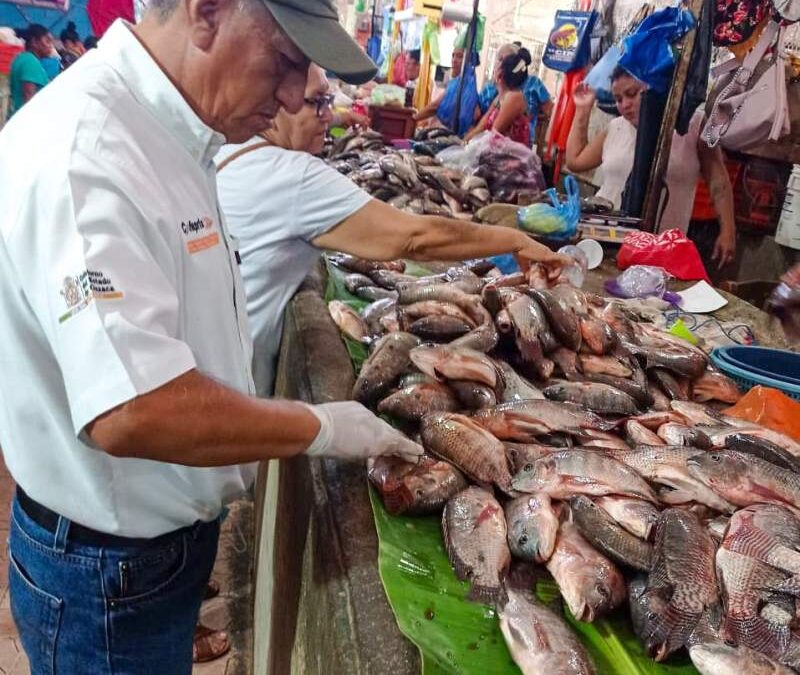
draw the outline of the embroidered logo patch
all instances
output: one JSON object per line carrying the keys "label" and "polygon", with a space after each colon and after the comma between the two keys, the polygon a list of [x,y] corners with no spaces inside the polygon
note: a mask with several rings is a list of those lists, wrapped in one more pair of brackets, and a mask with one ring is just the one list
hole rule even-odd
{"label": "embroidered logo patch", "polygon": [[181,223],[181,228],[184,234],[187,238],[187,249],[190,254],[194,254],[213,247],[220,243],[220,236],[218,232],[214,230],[214,221],[209,217],[204,217],[193,220],[185,221]]}
{"label": "embroidered logo patch", "polygon": [[124,294],[115,288],[110,278],[101,271],[93,270],[85,270],[78,275],[65,277],[60,293],[63,298],[68,311],[59,317],[59,323],[63,323],[84,309],[94,300],[116,300],[124,298]]}

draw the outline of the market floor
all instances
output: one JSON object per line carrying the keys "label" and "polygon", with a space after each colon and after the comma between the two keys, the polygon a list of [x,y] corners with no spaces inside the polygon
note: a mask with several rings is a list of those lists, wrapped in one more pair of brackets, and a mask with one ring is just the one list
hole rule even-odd
{"label": "market floor", "polygon": [[[252,626],[240,617],[250,617],[250,575],[249,562],[252,558],[252,538],[244,535],[252,526],[253,510],[251,502],[243,500],[232,505],[230,514],[223,525],[218,556],[213,577],[220,583],[221,591],[220,596],[204,604],[201,616],[203,623],[215,629],[224,629],[229,632],[233,647],[228,656],[208,663],[195,666],[193,675],[242,675],[247,672],[248,661],[245,657],[251,648]],[[14,489],[14,484],[0,456],[0,675],[29,675],[29,669],[10,610],[8,593],[7,552],[5,544],[9,527],[9,509]]]}

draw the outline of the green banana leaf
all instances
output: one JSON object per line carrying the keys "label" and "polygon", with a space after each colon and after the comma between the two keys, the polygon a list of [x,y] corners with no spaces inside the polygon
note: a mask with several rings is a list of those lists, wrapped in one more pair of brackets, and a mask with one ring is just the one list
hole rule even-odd
{"label": "green banana leaf", "polygon": [[[385,509],[377,492],[370,485],[369,490],[379,542],[379,572],[389,601],[400,629],[420,650],[423,675],[520,675],[520,670],[513,661],[502,636],[495,611],[490,607],[466,600],[469,584],[456,579],[443,545],[440,517],[412,517],[392,516]],[[658,664],[647,657],[633,631],[627,608],[623,607],[613,614],[590,623],[579,622],[564,607],[564,614],[592,656],[599,675],[698,675],[685,653],[675,656],[666,663]],[[358,310],[369,304],[346,291],[342,271],[329,264],[326,302],[337,298]],[[561,605],[557,584],[545,574],[537,582],[536,594],[544,603]],[[368,354],[365,345],[343,337],[356,371],[360,369]],[[414,268],[418,275],[426,274],[421,268]]]}

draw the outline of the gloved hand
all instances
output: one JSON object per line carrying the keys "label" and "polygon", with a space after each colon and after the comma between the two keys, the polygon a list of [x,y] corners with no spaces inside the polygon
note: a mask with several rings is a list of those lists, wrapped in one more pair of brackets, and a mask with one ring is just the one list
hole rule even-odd
{"label": "gloved hand", "polygon": [[344,401],[307,407],[320,419],[321,428],[317,436],[304,453],[310,456],[324,456],[342,458],[362,459],[387,454],[396,455],[414,463],[423,452],[423,447],[408,439],[359,403],[351,401]]}

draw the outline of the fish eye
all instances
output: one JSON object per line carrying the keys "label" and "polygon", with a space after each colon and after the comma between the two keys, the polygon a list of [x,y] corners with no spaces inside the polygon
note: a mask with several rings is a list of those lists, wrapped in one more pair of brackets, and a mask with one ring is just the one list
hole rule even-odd
{"label": "fish eye", "polygon": [[526,463],[523,468],[524,471],[532,471],[533,469],[533,464],[531,463]]}
{"label": "fish eye", "polygon": [[420,488],[418,488],[415,492],[417,497],[422,497],[423,495],[424,494],[422,489]]}
{"label": "fish eye", "polygon": [[599,583],[595,585],[595,589],[600,596],[605,599],[608,599],[609,595],[608,591],[603,585]]}
{"label": "fish eye", "polygon": [[655,620],[658,616],[656,612],[650,611],[646,614],[646,618],[650,621],[651,621]]}
{"label": "fish eye", "polygon": [[524,534],[519,537],[518,542],[521,546],[523,546],[528,543],[529,539],[527,535]]}
{"label": "fish eye", "polygon": [[717,453],[712,453],[710,456],[711,460],[716,463],[721,463],[722,459],[721,455]]}

